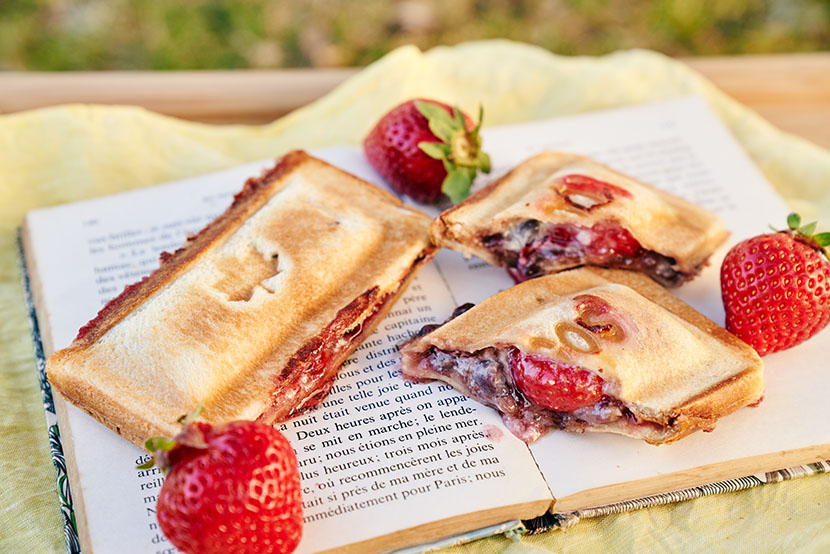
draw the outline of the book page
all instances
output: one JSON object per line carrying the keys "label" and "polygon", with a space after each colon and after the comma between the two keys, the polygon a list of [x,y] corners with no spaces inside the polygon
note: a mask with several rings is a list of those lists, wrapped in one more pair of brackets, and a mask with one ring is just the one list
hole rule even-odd
{"label": "book page", "polygon": [[[332,549],[465,514],[518,505],[516,513],[494,511],[445,534],[539,514],[550,504],[551,495],[526,446],[506,431],[498,415],[440,383],[415,385],[400,378],[398,345],[425,324],[443,321],[455,307],[437,268],[427,264],[378,327],[344,364],[331,392],[320,407],[279,426],[297,453],[302,482],[305,534],[297,552],[308,553]],[[248,176],[257,175],[266,164],[253,164],[172,184],[30,213],[25,224],[39,283],[41,318],[48,322],[46,353],[70,344],[78,329],[123,288],[156,268],[160,251],[173,250],[225,209]],[[76,467],[79,480],[71,484],[75,497],[83,502],[82,533],[93,552],[174,552],[155,522],[155,504],[163,479],[158,469],[135,470],[150,455],[122,439],[76,407],[59,401],[68,460]],[[357,149],[330,149],[316,154],[359,175],[374,176]],[[438,537],[425,534],[415,541]]]}
{"label": "book page", "polygon": [[[770,223],[783,228],[789,209],[702,99],[689,97],[665,102],[488,130],[484,142],[492,157],[495,176],[543,149],[574,152],[592,157],[609,166],[711,209],[723,218],[732,235],[698,278],[675,291],[681,298],[719,324],[725,322],[719,283],[720,264],[727,250],[741,240],[768,231]],[[676,488],[739,476],[717,465],[724,461],[761,456],[764,460],[739,464],[743,471],[766,471],[814,461],[818,455],[830,458],[830,427],[811,423],[825,420],[826,391],[830,390],[830,372],[826,372],[826,352],[830,350],[830,329],[793,349],[764,357],[766,390],[761,406],[743,409],[719,421],[713,433],[698,432],[673,444],[654,447],[645,442],[611,434],[552,432],[530,447],[554,494],[560,500],[554,509],[584,507],[582,499],[572,497],[582,492],[631,481],[654,479],[655,487],[631,488],[636,496],[665,490],[666,483],[676,483]],[[468,282],[486,279],[495,291],[513,284],[504,271],[445,250],[436,258],[456,302],[479,301],[484,297],[469,292]],[[764,455],[800,449],[810,449],[783,459]],[[705,471],[688,471],[708,465]]]}

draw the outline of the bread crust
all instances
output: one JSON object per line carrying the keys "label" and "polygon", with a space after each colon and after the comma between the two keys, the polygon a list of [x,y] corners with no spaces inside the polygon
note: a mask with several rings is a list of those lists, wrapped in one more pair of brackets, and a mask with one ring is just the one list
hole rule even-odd
{"label": "bread crust", "polygon": [[[256,418],[266,412],[277,387],[287,388],[283,371],[290,359],[330,325],[343,323],[336,331],[356,337],[371,331],[417,270],[437,250],[428,241],[429,217],[402,204],[396,197],[301,151],[287,153],[273,168],[247,181],[228,209],[172,254],[162,254],[160,267],[146,278],[124,290],[81,330],[72,345],[53,354],[46,363],[50,382],[71,402],[140,447],[151,436],[176,434],[178,416],[191,411],[198,402],[205,404],[204,419],[209,422]],[[327,385],[342,360],[360,343],[344,339],[345,346],[338,349],[334,372],[328,359],[323,372],[306,381],[295,405],[301,410],[306,396]],[[287,410],[275,415],[286,417],[297,410]]]}
{"label": "bread crust", "polygon": [[[718,216],[692,203],[621,173],[586,157],[574,154],[555,152],[543,152],[530,158],[475,193],[459,204],[441,213],[430,227],[430,237],[435,244],[462,252],[468,256],[475,255],[493,265],[503,265],[503,261],[481,242],[483,236],[507,232],[520,222],[532,219],[546,223],[569,223],[585,226],[601,221],[616,221],[626,228],[644,248],[674,259],[683,272],[694,275],[729,235]],[[620,189],[621,194],[610,203],[586,210],[575,210],[551,201],[557,195],[550,189],[552,176],[571,172],[595,177]]]}
{"label": "bread crust", "polygon": [[[539,306],[547,305],[554,296],[569,297],[608,283],[624,285],[697,329],[716,343],[721,355],[733,358],[724,367],[722,377],[718,372],[701,386],[695,367],[645,367],[648,361],[628,372],[600,372],[602,378],[624,380],[644,376],[644,385],[638,388],[622,386],[615,396],[647,425],[632,425],[624,419],[608,424],[588,425],[566,418],[562,426],[575,430],[608,431],[643,439],[652,444],[663,444],[675,441],[697,430],[711,430],[718,419],[744,406],[757,403],[763,395],[763,364],[755,352],[747,345],[645,276],[630,271],[595,268],[580,268],[529,281],[498,294],[441,327],[401,348],[403,373],[418,378],[438,378],[458,387],[451,379],[430,370],[423,362],[431,349],[474,353],[492,346],[499,348],[517,346],[524,352],[534,354],[526,339],[528,326],[520,326],[521,332],[511,333],[504,330],[530,317]],[[554,351],[540,351],[540,356],[565,356],[570,364],[581,365],[589,356],[576,357],[561,347]],[[680,403],[661,402],[648,395],[655,386],[665,389],[666,396],[682,393]],[[551,325],[539,327],[532,335],[557,339],[550,332]],[[469,395],[470,391],[461,383],[460,389]],[[520,337],[512,341],[503,337]]]}

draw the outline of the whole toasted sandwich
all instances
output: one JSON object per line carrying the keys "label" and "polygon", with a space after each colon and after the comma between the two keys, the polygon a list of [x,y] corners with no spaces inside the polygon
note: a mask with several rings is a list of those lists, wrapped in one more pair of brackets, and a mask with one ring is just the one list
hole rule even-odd
{"label": "whole toasted sandwich", "polygon": [[531,280],[508,289],[459,314],[442,325],[429,327],[401,348],[403,374],[414,378],[443,380],[470,397],[500,411],[506,424],[516,435],[530,442],[552,429],[614,432],[658,444],[671,443],[696,430],[713,430],[717,419],[760,400],[763,392],[763,365],[753,349],[641,274],[619,270],[581,268]]}
{"label": "whole toasted sandwich", "polygon": [[151,436],[173,436],[178,430],[177,419],[202,404],[202,418],[209,423],[243,419],[273,423],[313,407],[328,393],[341,363],[377,325],[419,269],[435,252],[428,239],[429,217],[403,205],[393,196],[302,151],[289,153],[260,177],[249,179],[226,211],[173,254],[163,253],[160,267],[148,277],[126,289],[81,330],[72,344],[48,358],[47,378],[63,396],[138,446]]}
{"label": "whole toasted sandwich", "polygon": [[615,171],[587,158],[572,154],[544,152],[527,160],[502,177],[440,215],[430,228],[434,244],[479,257],[491,264],[506,267],[517,282],[583,265],[635,270],[648,275],[665,286],[674,287],[693,278],[729,235],[718,216],[690,202]]}

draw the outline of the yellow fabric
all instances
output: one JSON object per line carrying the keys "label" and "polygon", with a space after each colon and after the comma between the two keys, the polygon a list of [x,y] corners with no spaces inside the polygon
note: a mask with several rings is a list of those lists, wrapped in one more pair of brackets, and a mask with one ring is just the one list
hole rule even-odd
{"label": "yellow fabric", "polygon": [[[400,101],[417,95],[438,98],[475,112],[480,101],[484,105],[486,125],[524,121],[693,93],[704,95],[784,197],[808,218],[820,216],[830,222],[830,152],[778,131],[682,65],[651,51],[626,51],[599,58],[561,58],[541,49],[504,41],[487,41],[421,52],[412,46],[396,50],[318,101],[267,126],[209,126],[180,121],[131,107],[65,106],[0,117],[0,476],[0,552],[63,552],[64,547],[54,479],[15,256],[14,231],[27,210],[199,174],[282,153],[289,149],[358,143],[379,115]],[[830,474],[737,493],[582,522],[572,529],[524,539],[520,544],[501,537],[458,548],[451,552],[538,551],[695,551],[827,551],[830,544]]]}

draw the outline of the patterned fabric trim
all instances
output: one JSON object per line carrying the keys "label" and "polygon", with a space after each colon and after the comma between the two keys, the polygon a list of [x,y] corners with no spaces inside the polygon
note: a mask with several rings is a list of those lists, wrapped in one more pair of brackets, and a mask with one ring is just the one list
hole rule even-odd
{"label": "patterned fabric trim", "polygon": [[22,240],[19,228],[17,232],[18,256],[18,262],[32,336],[37,373],[41,389],[45,415],[49,436],[49,442],[54,465],[57,473],[56,478],[61,510],[64,523],[64,533],[67,550],[70,554],[79,554],[81,551],[66,466],[55,410],[51,387],[46,377],[45,365],[46,361],[42,343],[39,325],[32,296],[29,276],[23,255]]}
{"label": "patterned fabric trim", "polygon": [[553,529],[564,529],[573,526],[583,518],[590,518],[640,509],[648,507],[679,502],[716,494],[745,490],[766,484],[779,482],[806,476],[830,472],[830,460],[806,465],[748,476],[705,485],[676,490],[631,500],[617,502],[570,512],[549,513],[525,522],[530,534],[534,534]]}

